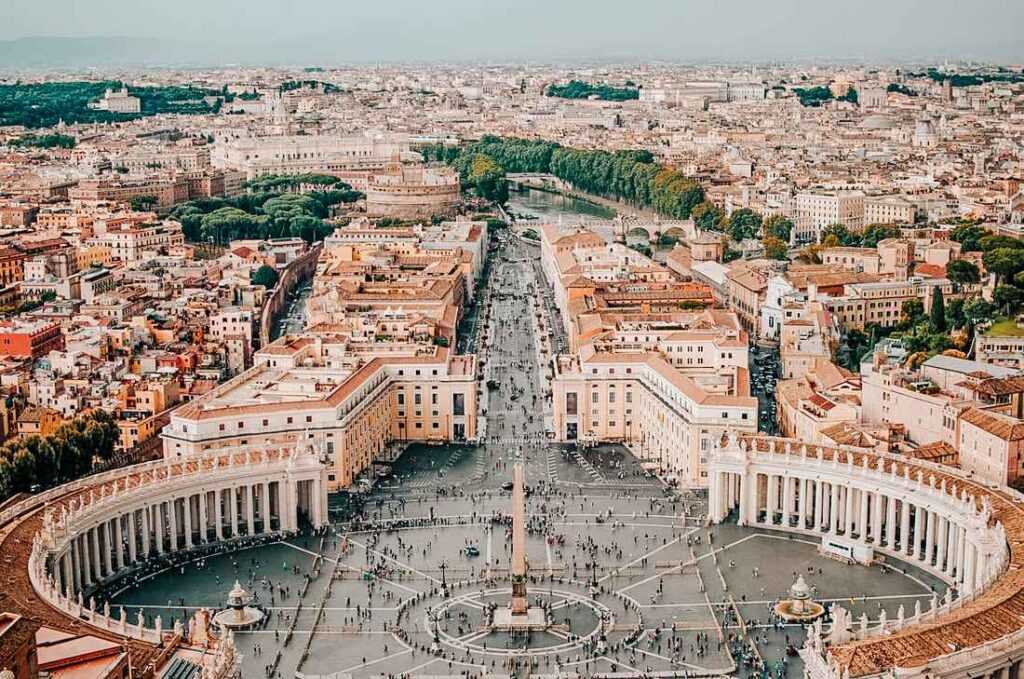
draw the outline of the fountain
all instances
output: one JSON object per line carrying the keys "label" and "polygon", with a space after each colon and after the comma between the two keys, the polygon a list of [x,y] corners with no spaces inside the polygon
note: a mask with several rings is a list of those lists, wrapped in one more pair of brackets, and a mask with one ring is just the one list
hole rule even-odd
{"label": "fountain", "polygon": [[789,598],[780,600],[774,607],[775,613],[788,622],[811,622],[824,614],[824,607],[811,599],[810,590],[802,575],[798,575],[796,582],[790,587]]}
{"label": "fountain", "polygon": [[223,629],[234,630],[252,629],[264,618],[263,612],[256,608],[247,605],[251,598],[236,579],[234,586],[227,597],[227,607],[214,615],[213,620],[214,624]]}

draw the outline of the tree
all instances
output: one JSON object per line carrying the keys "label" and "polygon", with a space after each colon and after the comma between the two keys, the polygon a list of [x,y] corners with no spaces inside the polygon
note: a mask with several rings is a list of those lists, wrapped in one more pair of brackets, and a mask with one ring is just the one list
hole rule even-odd
{"label": "tree", "polygon": [[696,226],[701,229],[719,231],[723,230],[722,225],[724,214],[720,209],[710,202],[704,201],[694,207],[691,214]]}
{"label": "tree", "polygon": [[974,263],[967,260],[953,260],[946,266],[946,274],[950,281],[958,285],[976,284],[980,282],[980,272],[978,268]]}
{"label": "tree", "polygon": [[251,277],[251,282],[256,285],[261,285],[270,290],[276,287],[279,277],[277,271],[271,266],[264,264],[255,271]]}
{"label": "tree", "polygon": [[475,187],[477,194],[481,197],[500,204],[506,203],[508,196],[508,190],[505,175],[505,171],[492,157],[482,154],[477,154],[473,159],[467,179],[470,184]]}
{"label": "tree", "polygon": [[901,230],[898,226],[890,224],[869,224],[860,235],[861,247],[872,248],[876,248],[880,241],[890,238],[898,238],[902,236]]}
{"label": "tree", "polygon": [[1024,250],[1016,248],[999,247],[985,251],[983,255],[983,262],[986,269],[996,274],[999,282],[1013,279],[1018,272],[1024,271]]}
{"label": "tree", "polygon": [[774,236],[768,236],[763,240],[763,244],[765,251],[765,256],[770,259],[780,260],[784,261],[788,260],[788,250],[786,242]]}
{"label": "tree", "polygon": [[984,252],[988,252],[997,249],[1024,249],[1024,240],[1002,235],[986,235],[979,240],[980,249]]}
{"label": "tree", "polygon": [[850,247],[859,247],[861,244],[861,239],[859,235],[852,232],[845,226],[838,223],[826,226],[821,232],[820,239],[824,244],[826,238],[830,235],[835,235],[839,245]]}
{"label": "tree", "polygon": [[763,233],[766,238],[770,236],[789,243],[791,233],[794,226],[790,220],[781,215],[773,215],[764,220],[763,225]]}
{"label": "tree", "polygon": [[1013,315],[1019,312],[1024,306],[1024,290],[1011,285],[998,285],[993,292],[993,302],[1007,315]]}
{"label": "tree", "polygon": [[980,239],[992,233],[987,230],[979,226],[972,224],[963,224],[954,228],[950,233],[951,239],[961,244],[963,252],[981,251]]}
{"label": "tree", "polygon": [[976,297],[964,302],[963,311],[966,323],[969,328],[987,320],[991,320],[996,311],[995,306],[980,297]]}
{"label": "tree", "polygon": [[158,203],[158,197],[151,195],[142,195],[131,198],[129,202],[132,210],[139,211],[148,211],[153,209]]}
{"label": "tree", "polygon": [[726,231],[733,240],[739,242],[756,236],[762,225],[762,219],[760,215],[747,208],[743,208],[733,212],[729,219],[729,223]]}
{"label": "tree", "polygon": [[941,288],[937,287],[933,296],[930,311],[930,325],[933,332],[940,333],[945,333],[947,327],[944,297]]}
{"label": "tree", "polygon": [[902,307],[902,322],[904,326],[909,327],[915,325],[923,317],[924,313],[923,303],[917,299],[914,299],[903,302]]}

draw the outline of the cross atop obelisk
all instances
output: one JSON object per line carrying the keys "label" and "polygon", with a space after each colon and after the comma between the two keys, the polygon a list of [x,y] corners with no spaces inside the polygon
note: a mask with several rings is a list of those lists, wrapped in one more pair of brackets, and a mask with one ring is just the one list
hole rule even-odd
{"label": "cross atop obelisk", "polygon": [[526,553],[526,535],[525,518],[526,502],[524,484],[524,471],[521,463],[516,463],[513,468],[512,513],[512,559],[511,566],[512,594],[511,609],[512,615],[527,615],[528,607],[526,588],[528,565]]}

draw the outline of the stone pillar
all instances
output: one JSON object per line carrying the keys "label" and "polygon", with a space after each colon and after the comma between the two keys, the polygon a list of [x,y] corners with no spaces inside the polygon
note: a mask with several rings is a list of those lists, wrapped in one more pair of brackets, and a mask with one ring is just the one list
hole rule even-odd
{"label": "stone pillar", "polygon": [[967,532],[966,528],[959,528],[957,532],[957,582],[963,584],[966,568],[967,548]]}
{"label": "stone pillar", "polygon": [[167,503],[168,509],[168,526],[169,546],[171,553],[178,551],[178,524],[177,517],[176,498],[172,497]]}
{"label": "stone pillar", "polygon": [[868,511],[870,502],[872,497],[871,493],[865,490],[859,490],[859,510],[857,530],[859,539],[862,543],[866,543],[869,536],[868,517],[869,513]]}
{"label": "stone pillar", "polygon": [[238,498],[237,487],[232,487],[227,489],[227,497],[229,501],[229,511],[231,518],[231,526],[232,538],[237,538],[239,535],[239,521]]}
{"label": "stone pillar", "polygon": [[886,497],[886,509],[887,513],[885,529],[885,541],[887,548],[896,550],[896,541],[897,523],[896,508],[897,500],[893,497]]}
{"label": "stone pillar", "polygon": [[199,530],[199,540],[201,544],[208,542],[209,535],[208,530],[209,521],[208,520],[208,491],[203,489],[198,496]]}
{"label": "stone pillar", "polygon": [[852,539],[855,511],[854,505],[855,493],[855,489],[849,486],[842,489],[845,496],[844,507],[844,533],[845,537]]}
{"label": "stone pillar", "polygon": [[900,521],[899,552],[908,553],[912,543],[910,536],[910,519],[909,504],[904,500],[900,500]]}
{"label": "stone pillar", "polygon": [[112,539],[109,520],[104,520],[101,525],[101,535],[97,537],[101,539],[101,561],[103,565],[104,573],[104,577],[108,576],[113,573],[113,567],[111,553]]}
{"label": "stone pillar", "polygon": [[255,487],[247,485],[242,487],[245,499],[247,527],[247,535],[252,537],[255,533],[255,522],[254,503]]}
{"label": "stone pillar", "polygon": [[963,583],[964,592],[972,594],[975,590],[976,562],[977,550],[973,544],[966,540]]}
{"label": "stone pillar", "polygon": [[876,548],[881,545],[885,523],[885,512],[884,497],[880,491],[876,491],[873,495],[873,503],[871,516],[873,544]]}
{"label": "stone pillar", "polygon": [[833,534],[838,534],[839,528],[839,499],[840,489],[838,485],[830,483],[829,518],[829,531]]}
{"label": "stone pillar", "polygon": [[819,479],[814,481],[815,489],[814,514],[814,530],[821,532],[825,532],[822,525],[823,515],[823,507],[824,483]]}
{"label": "stone pillar", "polygon": [[[739,516],[735,522],[740,525],[746,525],[746,521],[751,512],[751,477],[750,472],[743,474],[739,474]],[[279,491],[279,500],[281,496]],[[283,487],[279,485],[279,489]]]}
{"label": "stone pillar", "polygon": [[133,509],[128,515],[128,552],[129,564],[133,564],[137,559],[137,543],[138,529],[136,521],[136,513]]}
{"label": "stone pillar", "polygon": [[800,519],[800,528],[806,528],[808,521],[813,518],[813,510],[811,504],[811,480],[805,477],[800,481],[801,485],[800,490],[800,509],[799,513]]}
{"label": "stone pillar", "polygon": [[926,535],[925,560],[926,564],[931,565],[934,558],[935,550],[937,514],[933,511],[927,511],[928,522]]}
{"label": "stone pillar", "polygon": [[222,489],[216,489],[213,491],[214,499],[215,529],[215,533],[217,541],[223,541],[224,537],[223,526],[223,509],[222,502],[225,496],[225,491]]}
{"label": "stone pillar", "polygon": [[124,546],[122,522],[122,516],[115,517],[115,545],[116,567],[118,571],[122,570],[124,567]]}
{"label": "stone pillar", "polygon": [[143,558],[148,558],[151,551],[151,513],[152,507],[146,505],[141,512],[142,544],[142,550]]}
{"label": "stone pillar", "polygon": [[155,537],[158,555],[164,554],[164,545],[165,519],[163,509],[163,502],[159,502],[153,506],[155,527]]}
{"label": "stone pillar", "polygon": [[958,563],[959,543],[958,545],[959,530],[959,526],[947,518],[947,554],[945,572],[947,575],[952,576],[956,570]]}
{"label": "stone pillar", "polygon": [[783,526],[790,527],[791,516],[793,507],[793,478],[785,474],[781,476],[782,490],[782,511],[781,522]]}
{"label": "stone pillar", "polygon": [[769,525],[774,525],[775,512],[777,505],[777,477],[769,472],[767,475],[767,492],[766,523]]}
{"label": "stone pillar", "polygon": [[97,526],[90,529],[90,540],[91,544],[90,555],[90,559],[93,569],[93,582],[97,582],[102,579],[102,564],[100,556],[99,539],[99,527]]}
{"label": "stone pillar", "polygon": [[948,536],[949,524],[948,519],[944,516],[936,515],[938,520],[937,526],[936,543],[936,550],[935,567],[941,571],[945,572],[945,565],[948,542]]}
{"label": "stone pillar", "polygon": [[73,591],[73,583],[74,579],[72,557],[72,552],[69,548],[63,555],[61,561],[63,582],[59,593],[64,594],[70,586]]}
{"label": "stone pillar", "polygon": [[184,519],[184,528],[185,546],[187,550],[193,549],[193,541],[194,519],[192,511],[192,495],[190,494],[183,497]]}
{"label": "stone pillar", "polygon": [[71,550],[70,548],[72,567],[72,590],[77,591],[81,589],[81,575],[82,571],[81,567],[80,548],[78,537],[71,538]]}

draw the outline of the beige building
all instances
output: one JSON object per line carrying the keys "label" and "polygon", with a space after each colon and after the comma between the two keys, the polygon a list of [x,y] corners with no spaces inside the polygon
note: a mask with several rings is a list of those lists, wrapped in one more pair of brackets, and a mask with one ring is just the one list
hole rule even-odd
{"label": "beige building", "polygon": [[834,224],[841,224],[851,231],[860,232],[864,227],[865,197],[863,193],[858,191],[811,191],[798,193],[795,200],[796,219],[795,224],[796,240],[820,242],[822,229]]}
{"label": "beige building", "polygon": [[914,224],[916,215],[916,205],[905,197],[897,194],[884,196],[872,196],[864,199],[864,209],[863,224]]}
{"label": "beige building", "polygon": [[332,366],[323,345],[310,339],[295,341],[285,337],[257,353],[256,366],[172,412],[169,425],[162,432],[165,459],[194,456],[219,448],[292,445],[310,435],[322,440],[332,467],[328,477],[330,490],[349,487],[358,475],[368,471],[390,442],[422,441],[426,442],[463,441],[476,438],[476,361],[474,355],[454,356],[440,347],[433,355],[375,358],[354,369]]}
{"label": "beige building", "polygon": [[962,468],[991,484],[1009,485],[1017,482],[1024,474],[1024,420],[994,412],[971,407],[962,412],[959,421],[959,461]]}

